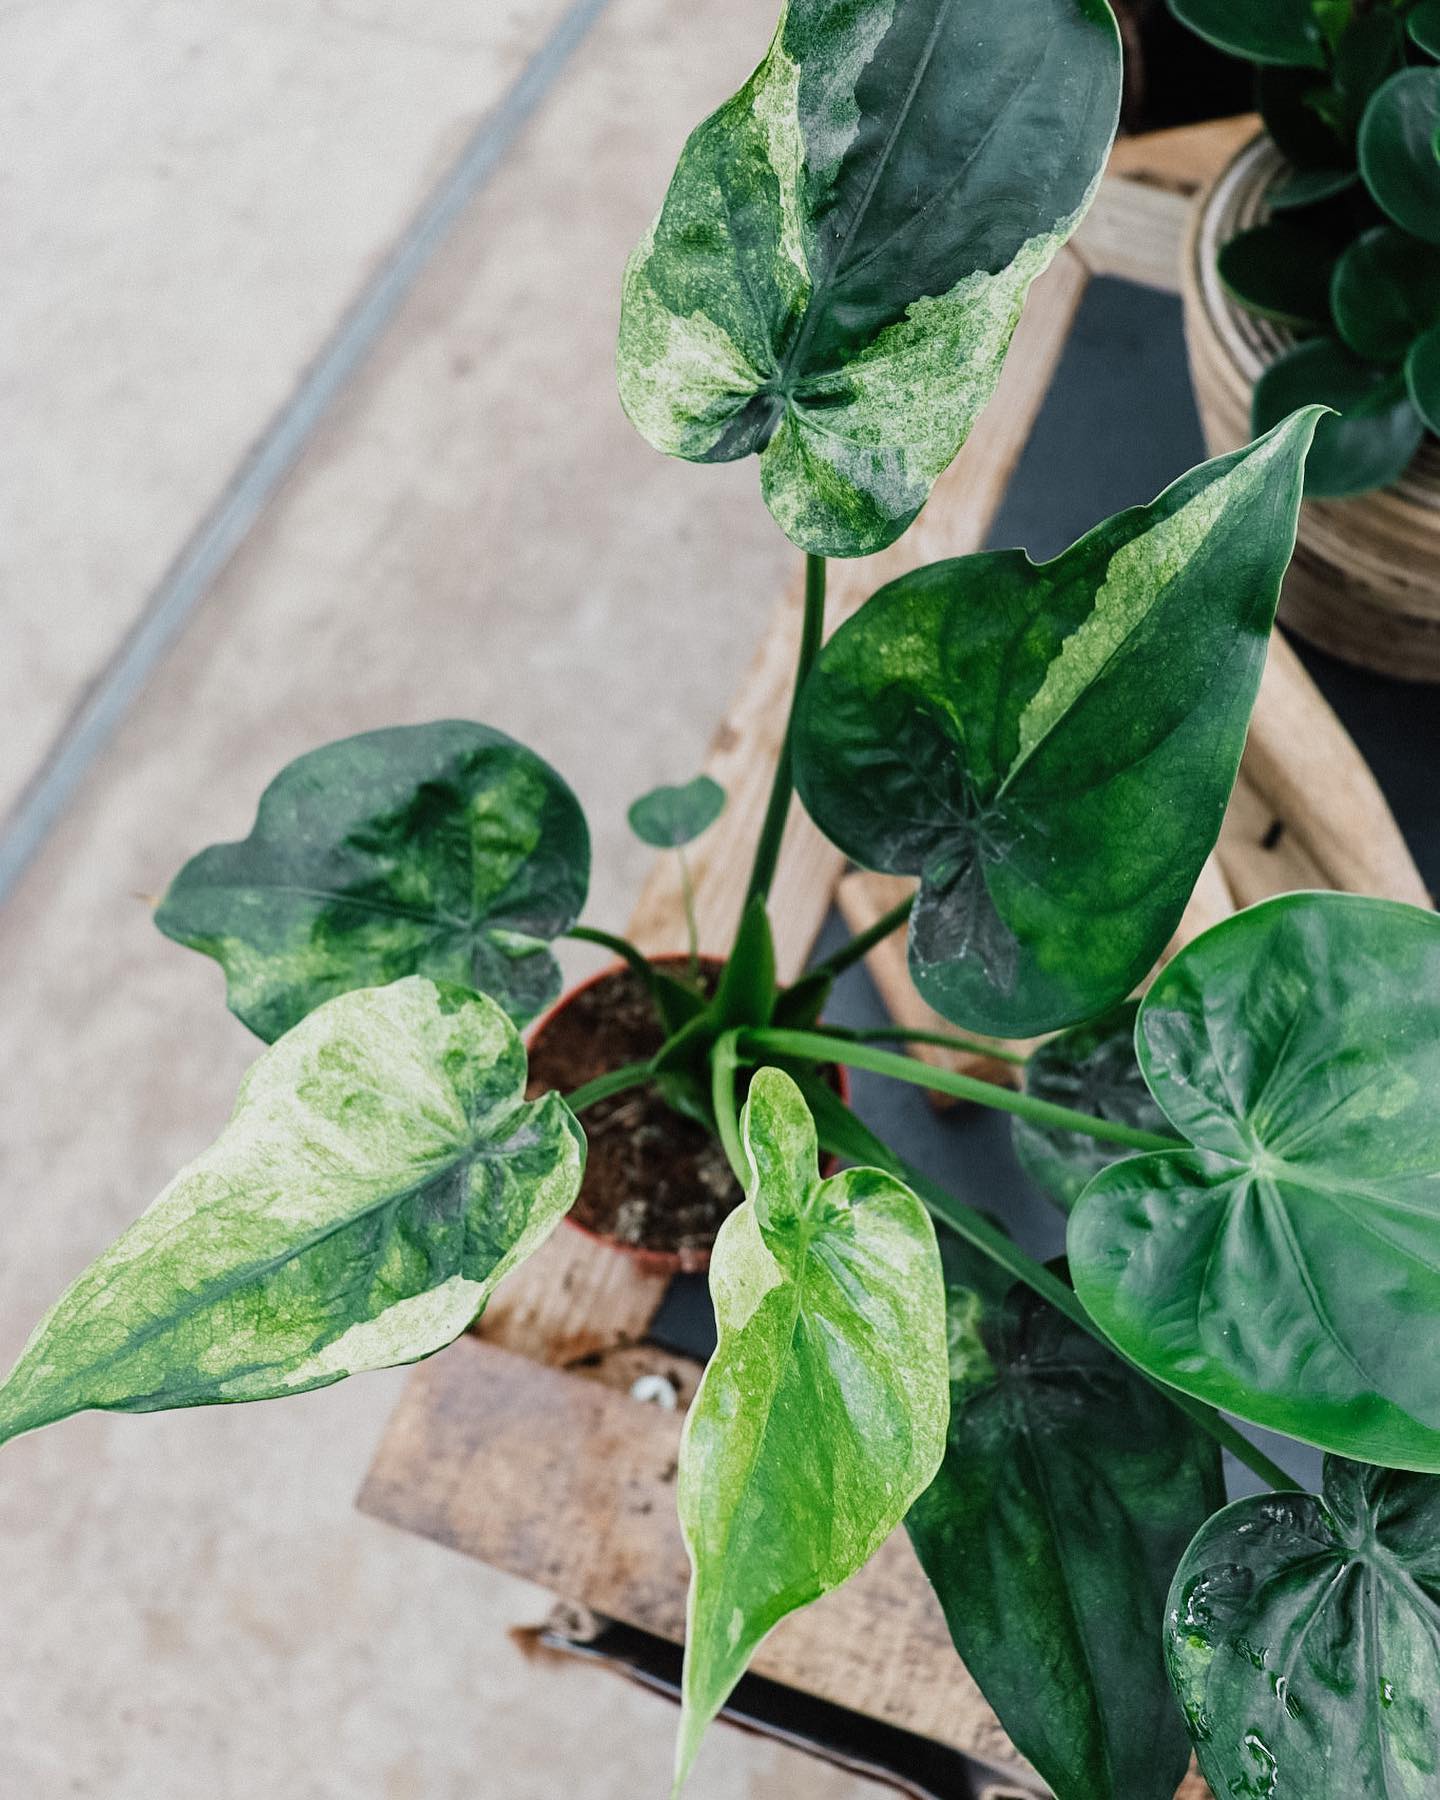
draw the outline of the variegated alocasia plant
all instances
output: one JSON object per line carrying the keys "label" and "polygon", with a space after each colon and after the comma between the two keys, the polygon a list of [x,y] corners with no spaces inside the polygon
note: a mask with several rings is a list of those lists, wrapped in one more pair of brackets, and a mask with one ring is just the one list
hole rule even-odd
{"label": "variegated alocasia plant", "polygon": [[[1192,1740],[1218,1794],[1418,1800],[1435,1792],[1440,1392],[1426,1349],[1440,1316],[1440,924],[1432,914],[1360,898],[1296,894],[1243,913],[1183,950],[1136,1003],[1216,839],[1255,700],[1319,411],[1307,406],[1043,564],[1007,550],[912,569],[824,641],[825,558],[890,543],[914,516],[989,397],[1027,286],[1077,220],[1102,171],[1119,98],[1118,38],[1102,0],[791,0],[757,74],[697,131],[625,279],[619,376],[631,417],[663,449],[704,461],[758,453],[766,501],[808,558],[796,691],[733,942],[710,981],[579,919],[589,877],[589,833],[570,787],[536,754],[491,728],[456,721],[372,731],[300,757],[266,789],[251,835],[194,857],[159,906],[160,928],[221,964],[232,1009],[265,1043],[221,1135],[57,1302],[0,1388],[0,1443],[85,1409],[127,1412],[275,1397],[431,1354],[459,1335],[572,1206],[583,1176],[587,1110],[642,1085],[716,1134],[745,1194],[717,1236],[711,1277],[719,1339],[683,1435],[678,1504],[693,1567],[677,1782],[769,1629],[850,1577],[903,1521],[975,1679],[1059,1800],[1171,1800]],[[1023,1165],[1070,1216],[1068,1270],[1037,1265],[994,1220],[913,1169],[844,1105],[821,1072],[843,1063],[1008,1110]],[[960,1032],[1049,1034],[1015,1093],[819,1026],[833,980],[908,918],[915,982]],[[653,1002],[660,1048],[569,1093],[530,1097],[518,1028],[556,995],[558,938],[598,942],[623,956]],[[768,899],[795,786],[820,829],[860,863],[917,878],[916,896],[793,984],[777,980]],[[644,841],[678,854],[716,819],[725,796],[707,777],[642,796],[629,817]],[[1308,1496],[1218,1408],[1334,1452],[1323,1497]],[[1270,21],[1278,61],[1322,58],[1307,0]],[[1280,1492],[1223,1511],[1222,1447]],[[819,1147],[852,1166],[821,1177]]]}

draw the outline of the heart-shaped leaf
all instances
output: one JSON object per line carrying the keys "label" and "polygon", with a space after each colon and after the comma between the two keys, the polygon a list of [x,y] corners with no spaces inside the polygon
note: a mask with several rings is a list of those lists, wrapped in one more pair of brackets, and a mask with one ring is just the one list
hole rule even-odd
{"label": "heart-shaped leaf", "polygon": [[1440,435],[1440,325],[1436,325],[1415,341],[1408,354],[1405,367],[1406,385],[1410,401],[1430,431]]}
{"label": "heart-shaped leaf", "polygon": [[1436,152],[1436,135],[1440,125],[1440,69],[1428,67],[1407,69],[1391,77],[1374,95],[1365,111],[1358,138],[1360,169],[1373,198],[1397,225],[1429,243],[1440,243],[1440,159]]}
{"label": "heart-shaped leaf", "polygon": [[970,1288],[950,1287],[951,1423],[942,1471],[909,1512],[906,1529],[943,1606],[959,1654],[1014,1742],[1062,1800],[1171,1800],[1190,1760],[1185,1731],[1169,1691],[1157,1632],[1175,1564],[1198,1526],[1225,1499],[1218,1445],[1093,1338],[1021,1288],[996,1307]]}
{"label": "heart-shaped leaf", "polygon": [[1330,290],[1334,322],[1343,340],[1357,355],[1375,362],[1393,364],[1403,360],[1415,338],[1440,321],[1440,246],[1425,245],[1395,226],[1380,225],[1357,237],[1337,261]]}
{"label": "heart-shaped leaf", "polygon": [[1303,464],[1316,414],[1299,414],[1257,444],[1193,470],[1151,505],[1117,515],[1052,562],[1037,566],[1020,550],[988,553],[924,567],[879,591],[827,643],[801,698],[794,745],[797,786],[816,824],[852,858],[870,868],[922,877],[910,925],[910,971],[937,1011],[969,1030],[1000,1036],[1028,1036],[1092,1017],[1129,993],[1165,948],[1216,836],[1234,779],[1296,524]]}
{"label": "heart-shaped leaf", "polygon": [[815,1125],[794,1082],[777,1069],[763,1069],[753,1078],[742,1129],[752,1172],[747,1201],[725,1220],[715,1246],[710,1277],[719,1341],[689,1413],[680,1455],[678,1504],[692,1565],[677,1783],[684,1779],[703,1733],[764,1637],[780,1619],[842,1583],[873,1555],[934,1476],[944,1451],[948,1404],[944,1286],[934,1230],[921,1203],[895,1178],[870,1168],[819,1179]]}
{"label": "heart-shaped leaf", "polygon": [[1310,0],[1170,0],[1170,9],[1181,22],[1219,48],[1256,63],[1320,68],[1324,66],[1322,38]]}
{"label": "heart-shaped leaf", "polygon": [[627,817],[632,830],[641,841],[654,848],[681,848],[700,836],[720,816],[726,801],[725,790],[709,776],[702,774],[684,785],[657,787],[635,801],[629,809]]}
{"label": "heart-shaped leaf", "polygon": [[503,734],[480,725],[450,721],[370,732],[325,746],[290,763],[266,789],[250,836],[204,850],[181,869],[159,909],[155,922],[169,937],[214,957],[226,971],[229,1008],[263,1039],[271,1042],[322,1002],[342,993],[417,972],[489,993],[521,1024],[558,997],[562,976],[548,943],[575,923],[588,887],[590,851],[585,820],[569,787],[540,757]]}
{"label": "heart-shaped leaf", "polygon": [[[1088,1114],[1154,1132],[1163,1131],[1166,1123],[1141,1074],[1134,1047],[1137,1001],[1126,1001],[1096,1019],[1050,1038],[1034,1051],[1024,1067],[1023,1083],[1026,1094]],[[1041,1127],[1017,1116],[1012,1119],[1012,1138],[1019,1161],[1031,1179],[1068,1212],[1092,1177],[1128,1152],[1078,1132]]]}
{"label": "heart-shaped leaf", "polygon": [[1424,437],[1424,424],[1410,401],[1403,373],[1363,361],[1333,338],[1315,338],[1295,345],[1264,369],[1252,395],[1252,426],[1257,432],[1268,429],[1302,405],[1318,404],[1334,409],[1335,415],[1321,418],[1306,465],[1304,492],[1311,498],[1347,497],[1389,485],[1404,473]]}
{"label": "heart-shaped leaf", "polygon": [[851,557],[883,548],[908,526],[989,399],[1028,288],[1078,222],[1098,181],[1117,122],[1121,58],[1114,20],[1101,0],[858,0],[790,0],[766,58],[743,88],[690,136],[657,221],[633,255],[626,273],[618,361],[621,398],[633,423],[656,448],[697,461],[727,461],[758,452],[765,503],[793,542],[814,553]]}
{"label": "heart-shaped leaf", "polygon": [[1181,952],[1159,976],[1141,1006],[1136,1047],[1151,1093],[1192,1148],[1118,1162],[1091,1182],[1070,1219],[1069,1256],[1076,1287],[1088,1311],[1128,1357],[1165,1381],[1243,1418],[1344,1454],[1391,1466],[1440,1470],[1440,1379],[1429,1356],[1415,1354],[1440,1317],[1440,917],[1420,909],[1346,894],[1282,895],[1221,923]]}
{"label": "heart-shaped leaf", "polygon": [[1221,247],[1216,268],[1226,292],[1250,311],[1296,327],[1328,325],[1330,317],[1330,278],[1335,258],[1324,238],[1297,222],[1279,218],[1245,230]]}
{"label": "heart-shaped leaf", "polygon": [[466,991],[413,976],[386,988],[349,993],[316,1010],[257,1060],[241,1085],[234,1114],[222,1134],[71,1287],[38,1328],[0,1392],[0,1441],[89,1408],[136,1412],[275,1397],[331,1384],[350,1374],[417,1360],[453,1340],[472,1322],[501,1278],[546,1238],[577,1195],[584,1161],[584,1134],[559,1095],[525,1102],[526,1058],[516,1030],[497,1003]]}
{"label": "heart-shaped leaf", "polygon": [[1440,1779],[1440,1484],[1434,1478],[1326,1459],[1323,1497],[1285,1493],[1244,1499],[1224,1509],[1202,1529],[1177,1570],[1168,1608],[1166,1651],[1171,1679],[1189,1722],[1202,1770],[1217,1795],[1273,1796],[1273,1800],[1312,1800],[1343,1795],[1370,1800],[1430,1800]]}

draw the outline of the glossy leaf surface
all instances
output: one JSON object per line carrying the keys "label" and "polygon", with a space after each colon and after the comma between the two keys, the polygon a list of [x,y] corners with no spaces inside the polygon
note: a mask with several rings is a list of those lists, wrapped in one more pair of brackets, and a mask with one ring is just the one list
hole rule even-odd
{"label": "glossy leaf surface", "polygon": [[678,1776],[682,1781],[703,1733],[762,1639],[780,1619],[848,1579],[876,1551],[934,1475],[944,1450],[948,1405],[944,1287],[933,1227],[918,1199],[895,1179],[874,1169],[851,1169],[822,1181],[817,1174],[816,1130],[795,1082],[777,1069],[762,1069],[751,1085],[742,1126],[751,1172],[747,1201],[726,1219],[716,1243],[710,1276],[719,1340],[687,1419],[679,1467],[678,1508],[694,1571],[690,1594]]}
{"label": "glossy leaf surface", "polygon": [[575,1200],[584,1162],[584,1135],[558,1094],[525,1102],[526,1056],[515,1029],[496,1002],[414,976],[385,988],[347,994],[316,1010],[256,1061],[241,1085],[234,1114],[222,1134],[71,1287],[39,1327],[0,1392],[0,1441],[88,1408],[137,1412],[282,1396],[428,1355],[465,1331],[502,1277],[542,1242]]}
{"label": "glossy leaf surface", "polygon": [[1408,16],[1407,23],[1410,36],[1419,47],[1432,57],[1440,58],[1440,0],[1422,0]]}
{"label": "glossy leaf surface", "polygon": [[1417,339],[1410,349],[1405,368],[1407,390],[1412,404],[1430,431],[1440,435],[1440,324]]}
{"label": "glossy leaf surface", "polygon": [[1305,494],[1314,499],[1347,497],[1391,484],[1407,469],[1423,436],[1423,424],[1409,399],[1402,371],[1380,368],[1357,357],[1332,338],[1315,338],[1294,346],[1266,368],[1255,387],[1252,399],[1252,427],[1261,432],[1302,405],[1318,403],[1333,408],[1337,416],[1321,417],[1306,465]]}
{"label": "glossy leaf surface", "polygon": [[1430,243],[1440,243],[1440,159],[1436,152],[1436,133],[1440,126],[1440,69],[1412,68],[1395,75],[1379,89],[1366,109],[1358,138],[1361,173],[1375,201],[1401,228]]}
{"label": "glossy leaf surface", "polygon": [[[1025,1065],[1023,1083],[1025,1093],[1094,1116],[1154,1132],[1165,1131],[1167,1122],[1146,1086],[1135,1054],[1134,1041],[1138,1002],[1126,1001],[1095,1020],[1063,1032],[1039,1045]],[[1012,1136],[1018,1158],[1029,1177],[1068,1212],[1073,1207],[1090,1178],[1128,1152],[1080,1133],[1041,1127],[1017,1116],[1012,1121]]]}
{"label": "glossy leaf surface", "polygon": [[1119,39],[1104,0],[875,0],[789,0],[767,57],[743,88],[694,132],[686,145],[660,215],[626,269],[618,362],[621,398],[635,426],[661,451],[703,462],[760,454],[764,499],[783,531],[808,552],[849,557],[880,549],[906,529],[990,397],[1026,292],[1079,220],[1102,170],[1116,124],[1120,89]]}
{"label": "glossy leaf surface", "polygon": [[1256,63],[1321,68],[1324,62],[1322,39],[1311,0],[1170,0],[1171,11],[1187,26],[1219,48]]}
{"label": "glossy leaf surface", "polygon": [[1325,240],[1298,223],[1280,218],[1243,231],[1221,247],[1217,267],[1223,287],[1239,303],[1257,314],[1294,326],[1318,326],[1330,322],[1330,278],[1334,258]]}
{"label": "glossy leaf surface", "polygon": [[521,1024],[557,997],[562,978],[547,944],[575,923],[587,891],[590,853],[585,820],[569,787],[541,758],[505,735],[477,724],[451,721],[371,732],[327,745],[290,763],[262,795],[255,826],[242,842],[215,845],[193,858],[176,877],[155,918],[169,937],[214,957],[225,970],[230,1009],[267,1042],[288,1030],[316,1006],[341,993],[418,973],[489,993]]}
{"label": "glossy leaf surface", "polygon": [[1440,320],[1440,247],[1426,245],[1393,226],[1381,225],[1358,236],[1336,263],[1331,289],[1331,302],[1336,327],[1347,345],[1358,355],[1382,363],[1400,363],[1416,338]]}
{"label": "glossy leaf surface", "polygon": [[1216,836],[1234,778],[1295,528],[1303,463],[1315,416],[1301,414],[1255,445],[1192,471],[1151,505],[1117,515],[1052,562],[1037,566],[1020,550],[988,553],[924,567],[880,590],[826,644],[801,700],[794,753],[798,789],[815,822],[847,854],[867,867],[922,877],[908,935],[911,972],[929,1004],[965,1029],[1024,1037],[1094,1016],[1129,993],[1163,950]]}
{"label": "glossy leaf surface", "polygon": [[1440,1470],[1440,1375],[1416,1346],[1429,1341],[1440,1313],[1440,916],[1416,908],[1341,894],[1283,895],[1223,922],[1181,952],[1159,976],[1141,1006],[1137,1044],[1146,1080],[1169,1120],[1194,1148],[1119,1161],[1092,1182],[1070,1219],[1069,1254],[1074,1283],[1086,1308],[1124,1353],[1165,1381],[1238,1416],[1344,1454],[1391,1466]]}
{"label": "glossy leaf surface", "polygon": [[1215,1793],[1306,1800],[1343,1793],[1371,1800],[1430,1800],[1440,1786],[1440,1481],[1326,1458],[1323,1496],[1275,1494],[1240,1500],[1204,1526],[1177,1570],[1168,1610],[1166,1652],[1172,1680],[1190,1723],[1200,1764]]}
{"label": "glossy leaf surface", "polygon": [[1013,1740],[1062,1800],[1171,1800],[1188,1764],[1190,1747],[1167,1684],[1158,1631],[1175,1565],[1199,1525],[1225,1499],[1218,1446],[1096,1340],[1021,1288],[998,1306],[963,1286],[949,1290],[952,1395],[948,1448],[939,1476],[911,1509],[906,1528],[944,1609],[958,1652]]}
{"label": "glossy leaf surface", "polygon": [[658,787],[636,800],[628,810],[628,821],[633,832],[645,843],[656,848],[680,848],[697,838],[713,824],[723,810],[726,798],[724,789],[709,776],[703,774],[682,785]]}

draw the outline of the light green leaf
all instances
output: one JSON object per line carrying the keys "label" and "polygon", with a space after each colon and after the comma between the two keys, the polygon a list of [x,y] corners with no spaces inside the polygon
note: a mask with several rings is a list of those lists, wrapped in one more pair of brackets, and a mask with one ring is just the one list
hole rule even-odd
{"label": "light green leaf", "polygon": [[[1024,1066],[1023,1084],[1026,1094],[1096,1117],[1154,1132],[1165,1130],[1165,1119],[1146,1086],[1136,1058],[1134,1043],[1138,1003],[1129,999],[1095,1019],[1050,1038],[1035,1050]],[[1090,1179],[1127,1152],[1082,1133],[1039,1126],[1018,1116],[1011,1121],[1012,1137],[1018,1160],[1031,1179],[1066,1211],[1072,1209]]]}
{"label": "light green leaf", "polygon": [[1431,1800],[1440,1789],[1440,1480],[1326,1458],[1323,1497],[1286,1493],[1241,1499],[1203,1527],[1179,1565],[1169,1601],[1165,1648],[1172,1682],[1188,1720],[1201,1767],[1216,1795],[1267,1796],[1271,1800]]}
{"label": "light green leaf", "polygon": [[944,1285],[934,1231],[925,1210],[907,1187],[876,1169],[854,1169],[820,1180],[814,1124],[795,1083],[778,1069],[762,1069],[754,1078],[742,1122],[751,1173],[747,1200],[723,1224],[710,1267],[719,1341],[687,1419],[679,1467],[679,1512],[692,1564],[676,1787],[691,1766],[700,1738],[770,1628],[847,1579],[878,1549],[937,1471],[945,1445],[948,1398]]}
{"label": "light green leaf", "polygon": [[922,568],[879,591],[825,645],[801,699],[794,747],[797,788],[816,823],[848,856],[870,868],[922,877],[908,938],[911,972],[929,1004],[967,1030],[1025,1037],[1093,1017],[1131,991],[1163,951],[1220,829],[1262,669],[1281,580],[1293,547],[1303,465],[1317,413],[1299,413],[1257,444],[1193,470],[1151,505],[1117,515],[1053,561],[1037,566],[1020,550],[988,553]]}
{"label": "light green leaf", "polygon": [[618,362],[621,399],[635,426],[661,451],[699,461],[726,461],[758,452],[765,503],[794,543],[816,554],[854,556],[883,548],[909,525],[991,395],[1026,293],[1086,210],[1116,129],[1120,87],[1119,36],[1104,0],[894,0],[789,0],[767,56],[745,86],[690,136],[658,219],[632,257],[625,276]]}
{"label": "light green leaf", "polygon": [[241,1084],[234,1115],[214,1145],[180,1173],[143,1216],[73,1284],[38,1328],[0,1392],[0,1442],[85,1409],[142,1411],[278,1397],[428,1355],[465,1331],[502,1277],[548,1237],[578,1193],[584,1159],[584,1134],[559,1095],[525,1102],[525,1050],[501,1007],[482,996],[414,976],[384,988],[347,994],[316,1010],[256,1061]]}
{"label": "light green leaf", "polygon": [[684,785],[657,787],[635,801],[628,810],[628,821],[632,830],[641,841],[654,848],[681,848],[701,835],[720,816],[726,801],[725,790],[709,776],[702,774]]}
{"label": "light green leaf", "polygon": [[1022,1288],[1001,1304],[968,1287],[950,1287],[952,1402],[948,1449],[940,1474],[910,1510],[906,1528],[945,1611],[958,1652],[1011,1738],[1062,1800],[1172,1800],[1189,1759],[1185,1733],[1167,1685],[1157,1629],[1177,1559],[1203,1520],[1225,1498],[1218,1446],[1112,1352]]}
{"label": "light green leaf", "polygon": [[1171,11],[1184,24],[1218,48],[1257,63],[1320,68],[1324,66],[1323,41],[1310,0],[1169,0]]}
{"label": "light green leaf", "polygon": [[1436,152],[1436,136],[1440,126],[1440,68],[1409,68],[1391,77],[1370,100],[1361,123],[1358,142],[1361,173],[1376,203],[1403,229],[1432,244],[1440,243],[1440,159]]}
{"label": "light green leaf", "polygon": [[1170,1121],[1192,1147],[1118,1162],[1094,1179],[1070,1218],[1069,1257],[1076,1288],[1089,1313],[1127,1356],[1162,1380],[1252,1422],[1369,1462],[1440,1471],[1440,1379],[1431,1356],[1417,1353],[1440,1321],[1440,919],[1417,908],[1339,893],[1285,895],[1239,914],[1194,941],[1160,974],[1141,1006],[1137,1044],[1145,1080]]}
{"label": "light green leaf", "polygon": [[568,786],[541,758],[503,734],[477,724],[451,721],[371,732],[327,745],[288,764],[262,795],[255,826],[245,841],[213,846],[193,858],[175,879],[155,918],[169,937],[214,957],[225,969],[230,1010],[269,1042],[334,995],[417,973],[487,992],[521,1024],[558,997],[562,977],[548,943],[572,926],[583,904],[589,877],[589,840],[582,812]]}

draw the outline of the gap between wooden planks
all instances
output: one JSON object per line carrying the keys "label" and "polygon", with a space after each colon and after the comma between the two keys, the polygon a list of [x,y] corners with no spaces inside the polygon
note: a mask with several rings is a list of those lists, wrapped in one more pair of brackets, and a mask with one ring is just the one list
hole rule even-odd
{"label": "gap between wooden planks", "polygon": [[[564,1229],[496,1295],[482,1331],[416,1370],[375,1459],[360,1502],[365,1511],[453,1546],[610,1615],[679,1640],[688,1575],[674,1517],[673,1478],[680,1417],[636,1404],[627,1391],[636,1373],[666,1365],[684,1394],[697,1372],[640,1346],[667,1284],[577,1233]],[[993,402],[907,538],[879,557],[832,565],[826,627],[831,630],[884,582],[916,565],[980,548],[1039,411],[1090,276],[1112,274],[1174,289],[1188,197],[1255,128],[1243,119],[1122,143],[1087,224],[1033,290]],[[1189,934],[1276,888],[1320,884],[1428,901],[1373,777],[1283,641],[1275,638],[1235,802],[1181,930]],[[948,1743],[1011,1773],[1031,1792],[1035,1782],[953,1654],[936,1602],[900,1533],[852,1583],[781,1625],[755,1662],[771,1678]],[[706,769],[729,790],[728,809],[691,858],[703,939],[722,946],[734,925],[785,722],[801,615],[798,583],[783,603],[716,735]],[[843,872],[843,859],[794,808],[771,901],[782,978],[802,969]],[[683,913],[669,858],[646,882],[630,931],[651,952],[684,948]],[[872,966],[896,1012],[917,1004],[897,939],[879,949]],[[842,899],[856,918],[885,909],[885,878],[858,876],[842,884]],[[1192,1776],[1183,1800],[1207,1792]],[[1310,797],[1325,792],[1325,818]]]}

